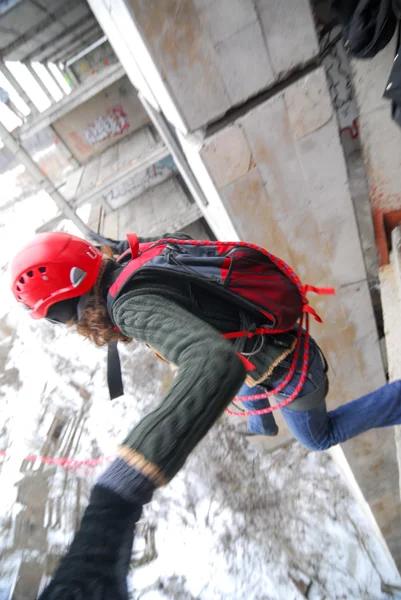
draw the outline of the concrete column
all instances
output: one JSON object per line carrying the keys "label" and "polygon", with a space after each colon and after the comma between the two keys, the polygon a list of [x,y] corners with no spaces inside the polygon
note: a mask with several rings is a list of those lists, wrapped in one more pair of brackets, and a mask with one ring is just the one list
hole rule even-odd
{"label": "concrete column", "polygon": [[[386,337],[386,344],[388,359],[389,376],[391,381],[393,381],[401,379],[401,343],[400,339],[401,323],[401,226],[397,226],[392,233],[392,250],[390,264],[383,266],[380,270],[380,278],[383,313]],[[395,427],[395,436],[400,474],[401,472],[401,426]],[[401,492],[401,478],[400,480],[400,494]]]}
{"label": "concrete column", "polygon": [[388,241],[386,235],[384,216],[388,212],[401,210],[401,128],[391,120],[391,103],[387,100],[382,98],[392,66],[396,48],[396,35],[391,43],[375,57],[369,60],[352,60],[353,83],[359,110],[360,137],[364,155],[369,182],[373,217],[381,266],[389,263]]}

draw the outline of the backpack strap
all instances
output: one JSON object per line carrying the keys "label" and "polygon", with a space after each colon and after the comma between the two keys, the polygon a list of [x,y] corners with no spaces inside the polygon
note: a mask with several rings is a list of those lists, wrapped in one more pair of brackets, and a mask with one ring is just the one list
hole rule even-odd
{"label": "backpack strap", "polygon": [[132,255],[132,259],[136,258],[138,256],[139,250],[139,241],[138,236],[134,233],[128,233],[126,235],[130,248]]}
{"label": "backpack strap", "polygon": [[124,391],[122,379],[121,364],[117,346],[117,342],[110,342],[107,347],[107,380],[110,398],[112,400],[124,394]]}

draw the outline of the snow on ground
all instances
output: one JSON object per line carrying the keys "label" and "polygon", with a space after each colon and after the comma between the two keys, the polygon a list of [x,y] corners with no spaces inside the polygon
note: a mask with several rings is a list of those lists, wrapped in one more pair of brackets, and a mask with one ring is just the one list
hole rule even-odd
{"label": "snow on ground", "polygon": [[[157,492],[154,501],[146,507],[135,542],[130,583],[132,600],[265,600],[382,599],[381,583],[397,582],[397,576],[347,488],[338,469],[327,453],[310,453],[296,443],[270,454],[259,453],[240,434],[237,422],[223,417],[189,459],[186,466],[167,487]],[[8,205],[0,214],[1,283],[3,292],[0,315],[0,396],[0,449],[8,452],[0,461],[0,600],[35,600],[76,529],[90,489],[103,466],[70,471],[52,465],[22,460],[29,454],[83,459],[111,455],[131,426],[161,399],[173,376],[166,365],[147,350],[132,343],[122,348],[126,396],[110,404],[105,383],[105,352],[83,340],[74,332],[45,323],[35,323],[15,305],[8,291],[7,264],[17,244],[31,236],[38,225],[54,215],[53,205],[43,193]]]}

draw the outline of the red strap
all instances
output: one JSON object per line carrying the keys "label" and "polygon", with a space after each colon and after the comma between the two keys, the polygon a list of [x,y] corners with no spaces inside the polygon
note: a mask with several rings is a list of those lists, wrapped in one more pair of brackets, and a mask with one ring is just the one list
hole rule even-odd
{"label": "red strap", "polygon": [[334,295],[335,293],[335,289],[331,287],[326,288],[322,287],[317,287],[309,285],[304,285],[303,288],[305,294],[309,292],[312,292],[317,294]]}
{"label": "red strap", "polygon": [[224,334],[220,334],[226,339],[233,339],[241,337],[250,337],[253,335],[246,331],[241,331],[237,332],[233,332]]}
{"label": "red strap", "polygon": [[223,338],[229,339],[233,339],[241,337],[246,337],[251,338],[255,336],[255,335],[268,334],[268,335],[285,333],[286,331],[290,331],[293,327],[286,329],[277,329],[265,328],[261,327],[256,329],[253,331],[246,331],[232,332],[224,334],[221,334]]}
{"label": "red strap", "polygon": [[239,353],[237,353],[237,356],[240,358],[244,365],[247,371],[250,371],[255,370],[256,367],[249,361],[246,357]]}
{"label": "red strap", "polygon": [[309,314],[313,316],[317,322],[321,323],[323,322],[319,315],[316,312],[310,305],[306,304],[304,304],[302,309],[303,311],[304,312]]}
{"label": "red strap", "polygon": [[138,256],[139,246],[139,241],[137,235],[134,233],[127,233],[126,236],[129,243],[133,259],[137,257]]}

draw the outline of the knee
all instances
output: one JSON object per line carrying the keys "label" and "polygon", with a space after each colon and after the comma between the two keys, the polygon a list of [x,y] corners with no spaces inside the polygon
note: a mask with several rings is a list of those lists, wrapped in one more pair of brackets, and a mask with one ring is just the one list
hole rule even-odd
{"label": "knee", "polygon": [[328,449],[335,444],[331,441],[332,440],[326,438],[326,439],[319,441],[310,438],[306,439],[300,439],[298,440],[301,444],[302,445],[308,449],[314,451],[323,451]]}
{"label": "knee", "polygon": [[401,395],[401,380],[397,380],[387,384],[387,386],[393,389],[397,394]]}

